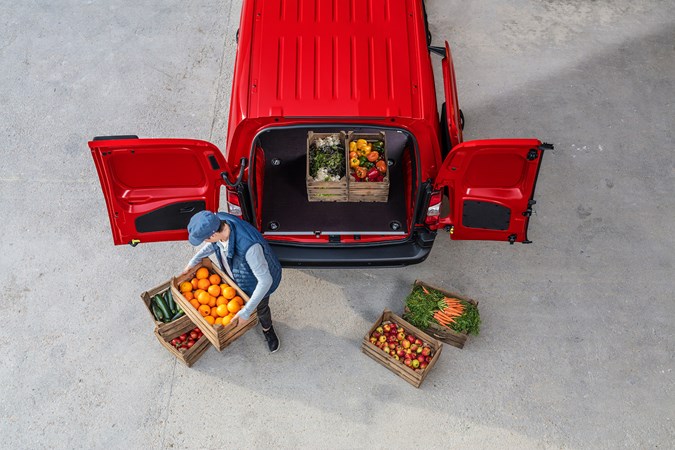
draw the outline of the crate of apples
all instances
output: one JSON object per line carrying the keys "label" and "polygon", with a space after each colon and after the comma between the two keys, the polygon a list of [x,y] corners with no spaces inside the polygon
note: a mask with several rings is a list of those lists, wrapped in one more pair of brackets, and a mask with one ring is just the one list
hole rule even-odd
{"label": "crate of apples", "polygon": [[418,337],[393,322],[384,322],[373,331],[369,339],[370,342],[391,357],[416,371],[423,370],[427,368],[433,357],[434,353],[431,345],[425,343]]}
{"label": "crate of apples", "polygon": [[418,329],[390,311],[386,310],[365,336],[362,345],[362,351],[413,385],[419,387],[437,361],[442,349],[442,343]]}

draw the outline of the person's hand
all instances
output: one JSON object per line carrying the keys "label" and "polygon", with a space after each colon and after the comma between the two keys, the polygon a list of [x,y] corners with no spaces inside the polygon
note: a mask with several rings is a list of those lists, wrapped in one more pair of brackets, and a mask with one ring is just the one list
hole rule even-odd
{"label": "person's hand", "polygon": [[232,324],[235,326],[239,325],[238,324],[239,318],[239,313],[237,312],[233,317],[230,322]]}

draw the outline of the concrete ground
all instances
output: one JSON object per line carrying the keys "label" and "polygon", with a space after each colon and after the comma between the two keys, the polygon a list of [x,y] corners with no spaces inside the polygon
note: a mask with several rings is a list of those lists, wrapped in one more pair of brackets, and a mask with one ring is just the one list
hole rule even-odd
{"label": "concrete ground", "polygon": [[[428,0],[430,26],[436,46],[447,39],[453,48],[462,107],[467,119],[465,139],[536,136],[557,146],[545,155],[536,196],[538,204],[529,230],[533,245],[452,241],[443,233],[425,263],[401,269],[287,270],[272,305],[283,348],[269,356],[258,329],[220,353],[211,348],[191,370],[177,363],[156,341],[138,294],[178,273],[193,251],[187,242],[113,247],[103,197],[86,141],[95,135],[134,133],[146,137],[193,137],[224,145],[229,94],[241,0],[8,2],[0,0],[0,211],[0,304],[3,320],[0,329],[0,431],[2,448],[406,448],[672,448],[675,439],[674,324],[675,194],[672,129],[675,124],[675,4],[671,1],[488,0],[480,2]],[[462,350],[447,346],[421,389],[415,389],[359,352],[363,334],[385,307],[398,311],[414,279],[425,280],[480,300],[483,332]]]}

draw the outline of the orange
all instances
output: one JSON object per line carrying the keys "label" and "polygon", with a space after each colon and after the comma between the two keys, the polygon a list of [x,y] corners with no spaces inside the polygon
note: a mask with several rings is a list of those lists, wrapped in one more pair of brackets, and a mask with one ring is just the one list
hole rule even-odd
{"label": "orange", "polygon": [[181,283],[179,287],[180,292],[185,292],[192,291],[193,288],[191,282],[187,281],[185,281]]}
{"label": "orange", "polygon": [[212,296],[209,296],[209,300],[208,305],[213,308],[214,307],[216,306],[216,298]]}
{"label": "orange", "polygon": [[232,315],[228,315],[222,318],[222,325],[224,326],[230,323],[231,320],[233,316]]}
{"label": "orange", "polygon": [[206,316],[210,314],[210,307],[207,305],[203,304],[199,306],[198,310],[202,316]]}
{"label": "orange", "polygon": [[215,319],[215,324],[219,324],[222,325],[222,319],[223,318],[219,317]]}
{"label": "orange", "polygon": [[210,284],[209,280],[207,279],[199,279],[197,284],[199,289],[207,290],[209,288]]}
{"label": "orange", "polygon": [[188,300],[190,300],[194,299],[194,295],[193,292],[189,291],[185,292],[183,292],[183,296]]}
{"label": "orange", "polygon": [[197,285],[198,279],[196,277],[191,280],[190,281],[193,287],[193,291],[195,288],[196,290],[198,286]]}
{"label": "orange", "polygon": [[214,319],[220,316],[219,315],[217,312],[217,308],[215,307],[211,307],[210,314],[210,316],[214,317]]}
{"label": "orange", "polygon": [[201,289],[198,289],[193,292],[194,298],[199,298],[199,296],[202,292],[206,292],[205,291]]}
{"label": "orange", "polygon": [[207,268],[206,267],[202,267],[198,269],[196,273],[196,278],[199,279],[199,280],[208,278],[209,274],[209,272]]}
{"label": "orange", "polygon": [[228,302],[228,300],[224,298],[226,297],[221,296],[217,297],[216,305],[218,306],[222,305],[226,305]]}
{"label": "orange", "polygon": [[205,320],[211,325],[213,325],[215,322],[215,318],[211,316],[205,316]]}
{"label": "orange", "polygon": [[222,295],[227,299],[229,300],[234,298],[237,294],[236,290],[233,288],[229,286],[222,291]]}
{"label": "orange", "polygon": [[207,292],[208,290],[209,294],[215,297],[218,297],[220,294],[220,287],[216,284],[208,287]]}
{"label": "orange", "polygon": [[207,292],[203,291],[197,296],[197,299],[201,305],[207,305],[210,301],[210,296]]}
{"label": "orange", "polygon": [[200,304],[198,300],[194,299],[192,299],[191,301],[190,299],[190,304],[196,309],[198,310],[201,304]]}
{"label": "orange", "polygon": [[229,313],[229,311],[227,305],[223,304],[217,306],[217,312],[220,317],[224,317],[228,315]]}
{"label": "orange", "polygon": [[227,304],[227,307],[228,311],[234,314],[238,312],[241,308],[241,305],[234,299]]}
{"label": "orange", "polygon": [[229,287],[229,285],[224,283],[221,283],[219,287],[221,288],[221,292],[228,287]]}
{"label": "orange", "polygon": [[244,303],[243,299],[239,296],[237,296],[233,298],[232,301],[235,301],[239,304],[240,308],[243,307]]}
{"label": "orange", "polygon": [[220,276],[216,274],[213,274],[209,276],[209,280],[211,284],[216,285],[220,284],[221,280]]}

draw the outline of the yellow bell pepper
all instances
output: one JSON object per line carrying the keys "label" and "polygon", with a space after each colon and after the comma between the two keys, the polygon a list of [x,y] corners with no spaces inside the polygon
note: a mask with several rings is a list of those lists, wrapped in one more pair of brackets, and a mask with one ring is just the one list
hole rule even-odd
{"label": "yellow bell pepper", "polygon": [[357,143],[355,141],[351,141],[349,147],[350,154],[351,152],[355,152],[357,149]]}
{"label": "yellow bell pepper", "polygon": [[364,139],[358,139],[356,142],[356,147],[359,151],[360,150],[365,146],[367,145],[367,141]]}
{"label": "yellow bell pepper", "polygon": [[360,162],[358,158],[352,158],[350,161],[350,167],[354,168],[359,166],[360,164]]}

